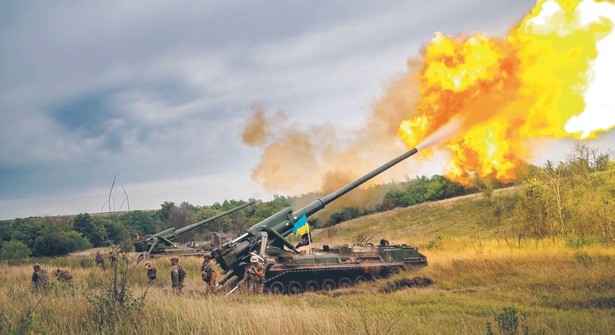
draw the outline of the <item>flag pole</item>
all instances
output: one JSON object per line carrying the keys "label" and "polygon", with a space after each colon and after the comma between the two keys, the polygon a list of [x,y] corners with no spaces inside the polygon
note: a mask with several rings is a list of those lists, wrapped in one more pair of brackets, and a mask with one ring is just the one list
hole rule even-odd
{"label": "flag pole", "polygon": [[308,231],[307,235],[308,234],[309,250],[309,254],[312,254],[311,239],[310,228],[309,223],[305,223],[307,224]]}

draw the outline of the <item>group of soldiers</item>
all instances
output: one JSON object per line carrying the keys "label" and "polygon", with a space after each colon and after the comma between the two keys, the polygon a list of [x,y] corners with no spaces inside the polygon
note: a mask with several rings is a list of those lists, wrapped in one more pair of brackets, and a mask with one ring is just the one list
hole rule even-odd
{"label": "group of soldiers", "polygon": [[[50,287],[49,278],[46,270],[39,265],[41,264],[34,264],[33,267],[32,279],[31,280],[33,289],[37,291],[46,291]],[[71,283],[73,277],[68,270],[62,269],[57,269],[54,273],[56,279],[60,282]]]}
{"label": "group of soldiers", "polygon": [[[239,281],[238,285],[245,287],[245,292],[255,294],[262,293],[265,279],[265,267],[260,257],[254,255],[250,258],[250,262],[246,267],[243,278]],[[217,274],[215,270],[211,256],[207,254],[203,256],[203,262],[200,268],[201,274],[201,278],[205,283],[205,294],[212,294],[216,292],[217,282]],[[171,265],[170,269],[171,281],[171,287],[174,292],[181,293],[184,287],[184,283],[187,273],[183,267],[179,262],[179,257],[173,256],[170,260]],[[157,276],[157,271],[153,263],[149,262],[144,264],[150,284],[154,282]]]}
{"label": "group of soldiers", "polygon": [[[245,292],[255,294],[262,293],[265,280],[265,267],[261,258],[256,255],[251,255],[250,262],[246,265],[243,277],[238,282],[237,286],[242,287]],[[206,294],[216,293],[217,275],[211,256],[207,254],[203,256],[203,262],[200,268],[201,274],[201,278],[205,283],[205,290]],[[173,256],[170,260],[171,265],[170,269],[172,290],[177,293],[181,293],[184,287],[184,283],[187,273],[183,267],[179,262],[179,257]],[[47,290],[49,287],[49,279],[46,270],[41,267],[40,264],[33,264],[32,285],[35,290]],[[157,279],[157,270],[152,262],[146,262],[145,267],[148,280],[151,285]],[[59,282],[71,282],[73,277],[68,270],[62,269],[56,269],[54,274]],[[101,252],[97,251],[95,258],[96,264],[104,269],[105,267],[105,261]],[[109,254],[109,260],[112,264],[118,260],[112,250]]]}
{"label": "group of soldiers", "polygon": [[[95,257],[95,259],[96,265],[102,267],[104,270],[106,267],[105,262],[105,258],[101,252],[97,250]],[[114,263],[117,262],[118,258],[113,250],[111,250],[108,255],[108,259],[112,267]],[[126,260],[126,254],[122,252],[120,252],[120,256],[122,260]]]}

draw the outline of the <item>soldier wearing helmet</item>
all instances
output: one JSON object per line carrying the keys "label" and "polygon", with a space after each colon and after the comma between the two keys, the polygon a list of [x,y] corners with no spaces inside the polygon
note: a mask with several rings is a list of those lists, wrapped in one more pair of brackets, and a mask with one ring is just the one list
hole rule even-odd
{"label": "soldier wearing helmet", "polygon": [[49,287],[49,281],[48,276],[46,270],[42,268],[39,264],[34,264],[33,266],[32,283],[33,289],[37,291],[41,290],[42,291],[46,291]]}
{"label": "soldier wearing helmet", "polygon": [[65,282],[71,282],[73,278],[72,274],[67,270],[66,269],[62,270],[60,269],[56,269],[55,274],[54,272],[56,279],[57,277],[58,281]]}
{"label": "soldier wearing helmet", "polygon": [[151,283],[155,280],[157,275],[157,271],[155,267],[152,263],[148,262],[146,264],[145,262],[145,267],[149,283]]}
{"label": "soldier wearing helmet", "polygon": [[262,293],[263,289],[263,284],[265,280],[265,267],[261,260],[257,255],[253,255],[250,259],[250,263],[247,267],[246,274],[247,278],[247,291],[251,294],[255,294]]}
{"label": "soldier wearing helmet", "polygon": [[104,270],[105,266],[104,261],[104,257],[100,251],[99,249],[96,253],[95,260],[97,266],[101,266]]}
{"label": "soldier wearing helmet", "polygon": [[203,256],[204,260],[201,269],[201,276],[202,280],[206,283],[206,293],[213,293],[215,288],[216,278],[217,275],[213,265],[211,257],[208,253]]}
{"label": "soldier wearing helmet", "polygon": [[186,276],[186,272],[179,262],[179,257],[175,256],[170,258],[171,266],[171,278],[172,288],[175,293],[181,293],[184,286],[184,281]]}

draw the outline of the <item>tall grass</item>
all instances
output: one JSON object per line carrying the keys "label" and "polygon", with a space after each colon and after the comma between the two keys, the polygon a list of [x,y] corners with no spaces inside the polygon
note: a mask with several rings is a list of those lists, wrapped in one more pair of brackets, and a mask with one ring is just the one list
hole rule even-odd
{"label": "tall grass", "polygon": [[[83,263],[78,256],[53,260],[69,267],[75,278],[73,285],[62,285],[52,279],[53,286],[47,294],[33,292],[29,289],[31,268],[25,265],[0,267],[0,319],[3,331],[20,323],[41,297],[43,298],[31,317],[32,333],[65,334],[133,334],[140,333],[163,334],[456,334],[484,334],[486,322],[493,322],[503,309],[512,306],[522,315],[529,329],[547,334],[608,334],[615,326],[615,249],[596,246],[570,250],[563,243],[529,243],[521,249],[507,247],[491,239],[464,247],[426,250],[431,265],[416,272],[401,274],[391,280],[403,277],[426,276],[435,282],[429,287],[407,289],[388,294],[379,293],[386,282],[374,282],[335,292],[294,296],[247,296],[243,295],[205,296],[198,270],[200,258],[185,258],[181,260],[188,272],[184,294],[176,295],[171,292],[168,259],[155,260],[159,279],[148,291],[144,308],[139,312],[127,312],[111,325],[98,329],[95,309],[87,298],[97,292],[110,273]],[[139,266],[130,273],[131,288],[137,297],[148,287],[145,271]],[[51,273],[54,265],[42,263]]]}

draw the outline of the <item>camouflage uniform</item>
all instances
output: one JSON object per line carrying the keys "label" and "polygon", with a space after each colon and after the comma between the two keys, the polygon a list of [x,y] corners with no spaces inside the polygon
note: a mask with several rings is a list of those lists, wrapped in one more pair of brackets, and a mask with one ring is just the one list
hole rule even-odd
{"label": "camouflage uniform", "polygon": [[33,268],[34,270],[32,276],[32,281],[33,289],[46,291],[49,287],[49,281],[48,276],[46,270],[42,269],[37,263]]}
{"label": "camouflage uniform", "polygon": [[256,256],[252,256],[251,262],[248,266],[246,272],[247,280],[247,289],[248,293],[255,294],[259,294],[263,292],[263,284],[265,280],[265,267]]}
{"label": "camouflage uniform", "polygon": [[155,267],[150,263],[146,263],[145,266],[145,267],[147,271],[147,276],[150,282],[151,282],[156,279],[157,271]]}
{"label": "camouflage uniform", "polygon": [[110,251],[109,254],[109,260],[111,264],[112,264],[117,261],[117,258],[114,252],[112,251]]}
{"label": "camouflage uniform", "polygon": [[216,277],[217,275],[211,261],[211,258],[205,257],[204,261],[201,267],[201,276],[202,280],[206,283],[206,293],[213,293],[215,286]]}
{"label": "camouflage uniform", "polygon": [[177,293],[181,293],[184,286],[184,281],[186,272],[185,271],[178,261],[179,259],[176,257],[171,257],[171,277],[172,289]]}
{"label": "camouflage uniform", "polygon": [[105,267],[104,262],[104,258],[100,251],[97,251],[95,258],[96,264],[98,266]]}
{"label": "camouflage uniform", "polygon": [[73,276],[72,275],[68,270],[63,270],[57,269],[55,273],[56,278],[60,281],[68,282],[72,281]]}

